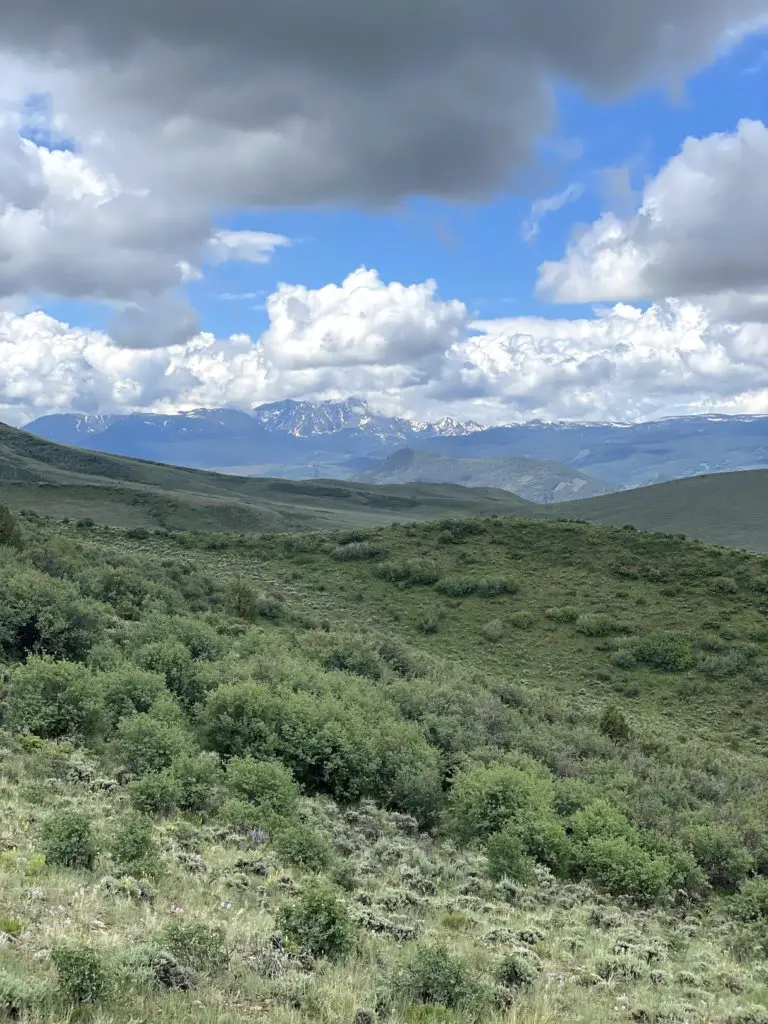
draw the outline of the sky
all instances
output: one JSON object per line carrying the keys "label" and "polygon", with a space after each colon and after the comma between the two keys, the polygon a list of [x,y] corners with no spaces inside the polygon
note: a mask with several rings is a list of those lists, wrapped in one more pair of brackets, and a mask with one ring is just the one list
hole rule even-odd
{"label": "sky", "polygon": [[0,419],[18,426],[49,412],[110,413],[254,405],[289,398],[364,397],[378,411],[425,420],[449,416],[490,424],[543,419],[635,421],[689,413],[768,413],[768,0],[500,0],[388,0],[289,0],[259,5],[240,0],[69,0],[28,0],[3,16],[0,31]]}

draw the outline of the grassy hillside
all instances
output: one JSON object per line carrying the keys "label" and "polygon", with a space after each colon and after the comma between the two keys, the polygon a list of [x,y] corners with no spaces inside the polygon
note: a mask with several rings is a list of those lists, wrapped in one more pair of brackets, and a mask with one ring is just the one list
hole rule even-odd
{"label": "grassy hillside", "polygon": [[341,532],[262,536],[147,533],[0,516],[2,731],[0,735],[0,1016],[35,1022],[232,1024],[253,1018],[281,1024],[554,1021],[765,1024],[768,993],[768,559],[662,536],[576,523],[484,518]]}
{"label": "grassy hillside", "polygon": [[381,484],[424,483],[450,483],[470,487],[491,487],[510,491],[530,501],[541,502],[558,502],[584,497],[593,497],[614,490],[609,485],[556,462],[526,458],[510,457],[494,459],[456,459],[433,452],[404,448],[357,475],[356,479],[362,482]]}
{"label": "grassy hillside", "polygon": [[19,511],[26,509],[57,518],[89,518],[103,524],[127,527],[163,527],[176,530],[219,530],[268,532],[377,524],[403,520],[425,520],[444,515],[513,514],[528,506],[521,498],[500,491],[414,485],[382,488],[336,481],[290,481],[248,478],[181,468],[121,457],[94,453],[48,442],[0,423],[0,502]]}
{"label": "grassy hillside", "polygon": [[741,547],[756,551],[768,551],[768,518],[765,513],[768,503],[768,470],[753,470],[700,476],[612,494],[595,499],[566,503],[558,507],[558,513],[615,525],[631,524],[640,529],[674,533],[679,532],[713,544]]}

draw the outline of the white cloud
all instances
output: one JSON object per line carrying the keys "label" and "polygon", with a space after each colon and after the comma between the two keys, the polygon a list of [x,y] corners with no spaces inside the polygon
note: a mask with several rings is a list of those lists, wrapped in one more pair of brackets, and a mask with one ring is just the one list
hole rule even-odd
{"label": "white cloud", "polygon": [[609,212],[573,239],[562,261],[544,263],[540,268],[539,293],[561,302],[578,302],[657,299],[670,295],[696,297],[715,296],[712,307],[737,319],[740,309],[748,319],[764,308],[768,288],[768,129],[762,122],[742,120],[734,132],[687,139],[681,149],[646,186],[636,215],[623,219]]}
{"label": "white cloud", "polygon": [[530,215],[524,222],[521,228],[521,235],[525,241],[531,241],[538,235],[542,218],[548,214],[558,211],[568,204],[576,201],[583,195],[584,189],[580,183],[571,183],[561,192],[535,200],[532,205]]}
{"label": "white cloud", "polygon": [[646,310],[622,303],[593,317],[577,320],[520,317],[471,323],[463,303],[440,299],[432,282],[408,285],[382,282],[373,271],[360,269],[340,283],[315,290],[284,284],[266,302],[270,325],[258,340],[242,334],[222,340],[204,332],[181,344],[149,349],[119,348],[103,333],[72,328],[41,313],[0,313],[0,418],[19,424],[50,411],[104,412],[251,405],[288,397],[322,397],[364,393],[374,407],[427,419],[450,414],[492,423],[534,418],[609,419],[629,420],[705,411],[755,412],[768,410],[768,326],[757,322],[725,323],[699,303],[682,300],[659,301]]}
{"label": "white cloud", "polygon": [[227,230],[223,229],[215,232],[209,241],[207,253],[212,262],[218,263],[239,261],[263,264],[268,262],[278,248],[290,246],[291,242],[285,235],[248,230]]}

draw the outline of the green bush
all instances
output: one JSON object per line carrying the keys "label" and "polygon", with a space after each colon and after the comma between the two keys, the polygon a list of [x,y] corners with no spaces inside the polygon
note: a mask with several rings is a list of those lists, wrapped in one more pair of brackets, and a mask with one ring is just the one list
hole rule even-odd
{"label": "green bush", "polygon": [[469,1008],[479,997],[480,986],[476,977],[465,960],[454,954],[443,944],[418,944],[410,953],[401,968],[394,976],[394,990],[396,998],[414,1004],[438,1005],[453,1009]]}
{"label": "green bush", "polygon": [[496,975],[499,983],[508,988],[524,988],[529,987],[535,983],[542,971],[542,964],[540,958],[531,951],[513,950],[504,955],[497,968]]}
{"label": "green bush", "polygon": [[361,638],[355,637],[333,636],[321,654],[321,662],[326,669],[346,671],[376,681],[382,679],[383,669],[379,655],[374,647]]}
{"label": "green bush", "polygon": [[41,850],[49,864],[79,870],[92,870],[98,851],[92,820],[87,814],[75,810],[71,810],[66,813],[55,811],[48,816],[43,823],[41,831]]}
{"label": "green bush", "polygon": [[537,811],[551,802],[551,788],[545,780],[530,775],[515,767],[499,764],[470,766],[457,773],[443,817],[443,826],[447,834],[463,844],[502,831],[509,821],[526,812]]}
{"label": "green bush", "polygon": [[330,552],[331,557],[338,561],[352,561],[371,560],[382,557],[386,553],[385,549],[366,540],[361,540],[339,545]]}
{"label": "green bush", "polygon": [[478,581],[474,579],[463,577],[448,577],[437,582],[435,588],[438,592],[447,596],[456,597],[468,596],[476,592],[478,585]]}
{"label": "green bush", "polygon": [[479,580],[477,584],[477,594],[482,597],[489,598],[499,596],[504,594],[511,595],[518,593],[520,589],[518,582],[511,577],[505,576],[499,577],[484,577]]}
{"label": "green bush", "polygon": [[336,960],[343,958],[355,946],[356,934],[352,919],[344,902],[331,887],[324,883],[316,882],[307,886],[296,899],[280,908],[277,916],[278,924],[289,940],[316,956]]}
{"label": "green bush", "polygon": [[105,729],[107,718],[104,693],[100,678],[84,666],[67,662],[58,662],[47,656],[31,656],[25,664],[14,667],[8,675],[4,688],[6,726],[14,731],[32,733],[48,740],[66,737],[77,740],[93,741]]}
{"label": "green bush", "polygon": [[753,868],[753,858],[745,847],[738,829],[728,823],[713,822],[696,824],[683,831],[682,839],[708,877],[713,887],[729,892],[735,891]]}
{"label": "green bush", "polygon": [[179,719],[163,714],[164,709],[159,707],[155,712],[137,714],[122,719],[118,724],[115,737],[111,745],[111,751],[114,759],[128,773],[137,776],[160,771],[170,766],[172,762],[194,751],[193,741],[189,733]]}
{"label": "green bush", "polygon": [[[105,703],[113,724],[130,714],[150,712],[154,704],[167,693],[164,676],[156,672],[146,671],[131,663],[123,663],[109,670],[101,677]],[[93,658],[93,651],[90,664]]]}
{"label": "green bush", "polygon": [[654,857],[627,838],[620,836],[597,836],[588,840],[584,847],[576,853],[580,868],[591,881],[615,896],[628,896],[640,904],[652,903],[667,892],[671,873],[669,863],[664,857]]}
{"label": "green bush", "polygon": [[78,1004],[97,1002],[107,994],[112,979],[110,970],[103,953],[90,945],[69,943],[55,946],[51,953],[51,959],[57,971],[60,987],[64,995],[70,1002]]}
{"label": "green bush", "polygon": [[616,742],[626,742],[630,737],[630,728],[628,720],[620,708],[613,704],[606,706],[601,716],[599,726],[601,732]]}
{"label": "green bush", "polygon": [[144,875],[153,876],[158,873],[160,864],[160,848],[154,837],[154,831],[150,823],[141,817],[129,817],[122,822],[113,836],[109,846],[109,852],[118,869],[122,873],[140,877]]}
{"label": "green bush", "polygon": [[21,531],[17,521],[8,508],[4,506],[0,506],[0,545],[13,548],[20,549],[23,544]]}
{"label": "green bush", "polygon": [[762,877],[756,877],[745,880],[733,900],[731,905],[734,916],[741,921],[748,922],[768,920],[768,878]]}
{"label": "green bush", "polygon": [[176,919],[170,922],[164,928],[161,935],[161,946],[172,954],[183,967],[205,974],[213,974],[227,967],[229,962],[229,952],[226,941],[226,935],[223,927],[209,925],[203,922],[195,922]]}
{"label": "green bush", "polygon": [[158,772],[151,772],[128,784],[126,788],[134,809],[143,814],[170,815],[178,809],[181,796],[179,783],[168,769]]}
{"label": "green bush", "polygon": [[510,624],[516,628],[524,630],[531,629],[536,623],[536,617],[529,609],[521,609],[512,613],[509,617]]}
{"label": "green bush", "polygon": [[255,806],[259,811],[269,815],[288,817],[295,812],[298,803],[300,792],[290,769],[277,760],[258,760],[247,756],[231,758],[227,764],[226,775],[226,783],[229,790],[235,795],[243,798]]}
{"label": "green bush", "polygon": [[188,752],[174,759],[167,771],[176,785],[177,797],[177,804],[180,810],[199,813],[204,813],[211,809],[218,799],[219,790],[225,780],[218,755],[212,752]]}
{"label": "green bush", "polygon": [[0,969],[0,1019],[15,1020],[25,1020],[42,1006],[46,998],[46,990],[43,984],[25,976],[19,977],[8,972],[4,969]]}
{"label": "green bush", "polygon": [[5,572],[3,582],[3,614],[0,620],[0,650],[7,659],[20,660],[31,654],[47,654],[56,659],[83,661],[92,645],[101,637],[103,629],[103,606],[83,598],[76,586],[69,581],[55,579],[37,570],[29,568]]}
{"label": "green bush", "polygon": [[252,830],[267,830],[273,826],[273,817],[262,808],[240,797],[230,797],[218,808],[217,817],[223,824],[238,832],[246,832]]}
{"label": "green bush", "polygon": [[274,842],[275,849],[282,862],[308,871],[319,872],[326,870],[333,860],[333,848],[330,842],[319,832],[303,824],[281,829]]}
{"label": "green bush", "polygon": [[600,637],[607,636],[620,631],[622,629],[613,616],[603,613],[586,613],[578,616],[576,623],[576,627],[578,631],[588,636],[595,637]]}
{"label": "green bush", "polygon": [[684,633],[672,631],[655,631],[631,645],[630,650],[634,662],[646,665],[658,671],[669,672],[679,672],[690,668],[694,662],[694,657],[690,637]]}
{"label": "green bush", "polygon": [[440,577],[439,570],[436,563],[429,560],[413,558],[397,562],[392,561],[383,563],[376,569],[376,574],[387,581],[412,586],[422,585],[424,586],[436,583]]}
{"label": "green bush", "polygon": [[188,648],[178,639],[168,639],[143,646],[135,653],[135,659],[139,665],[145,669],[163,676],[167,687],[178,699],[184,707],[190,708],[203,699],[206,689],[203,681],[198,675],[197,666]]}
{"label": "green bush", "polygon": [[560,624],[575,623],[581,614],[579,609],[574,606],[554,606],[546,609],[544,613],[545,617]]}
{"label": "green bush", "polygon": [[534,861],[526,855],[521,838],[511,827],[488,837],[486,852],[488,871],[489,876],[496,881],[506,878],[522,883],[530,883],[534,877]]}
{"label": "green bush", "polygon": [[481,631],[482,636],[487,640],[495,643],[501,640],[504,635],[504,627],[501,620],[495,618],[487,622],[482,626]]}

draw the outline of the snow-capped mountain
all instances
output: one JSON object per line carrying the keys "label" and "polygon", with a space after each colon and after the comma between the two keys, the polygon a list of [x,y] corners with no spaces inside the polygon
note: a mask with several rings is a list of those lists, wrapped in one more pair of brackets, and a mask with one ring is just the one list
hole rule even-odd
{"label": "snow-capped mountain", "polygon": [[447,418],[431,423],[386,416],[370,408],[363,399],[353,397],[339,401],[283,401],[260,406],[250,412],[233,409],[199,409],[173,414],[91,415],[59,415],[43,417],[27,425],[27,430],[49,440],[94,450],[176,464],[253,475],[350,478],[375,467],[376,463],[405,447],[459,459],[531,458],[559,463],[619,489],[697,474],[768,466],[768,416],[687,416],[637,424],[615,423],[533,422],[488,428]]}
{"label": "snow-capped mountain", "polygon": [[434,437],[441,436],[463,436],[485,428],[473,422],[462,423],[452,418],[445,418],[433,423],[409,420],[397,417],[389,417],[372,411],[365,400],[355,397],[339,401],[329,400],[317,402],[288,400],[263,405],[254,409],[253,418],[270,430],[287,432],[296,437],[306,438],[334,434],[344,430],[354,430],[366,432],[380,438],[393,437],[404,439],[417,435]]}

